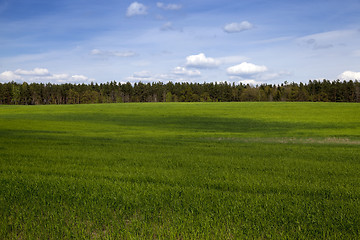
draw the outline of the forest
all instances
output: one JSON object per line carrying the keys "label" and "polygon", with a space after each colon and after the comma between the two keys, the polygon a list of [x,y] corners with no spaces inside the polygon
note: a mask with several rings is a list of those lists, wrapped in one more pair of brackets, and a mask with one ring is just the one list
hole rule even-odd
{"label": "forest", "polygon": [[6,83],[0,83],[0,104],[19,105],[62,104],[116,103],[141,102],[230,102],[253,101],[265,101],[328,102],[360,102],[360,82],[356,80],[352,81],[311,80],[307,83],[291,83],[285,82],[277,85],[271,84],[252,85],[239,83],[239,84],[225,82],[217,83],[189,83],[185,82],[179,83],[175,83],[169,82],[165,84],[161,82],[147,83],[140,82],[132,84],[130,82],[124,83],[118,83],[114,81],[99,84],[95,83],[85,84],[77,84],[67,83],[63,84],[41,83],[18,83],[13,81]]}

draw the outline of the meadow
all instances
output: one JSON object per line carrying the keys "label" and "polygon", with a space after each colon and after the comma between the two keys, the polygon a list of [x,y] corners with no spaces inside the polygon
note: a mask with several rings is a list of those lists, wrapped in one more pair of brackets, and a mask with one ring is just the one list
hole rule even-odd
{"label": "meadow", "polygon": [[269,103],[150,103],[18,106],[0,105],[0,238],[5,239],[281,239],[360,239],[360,104],[351,103]]}

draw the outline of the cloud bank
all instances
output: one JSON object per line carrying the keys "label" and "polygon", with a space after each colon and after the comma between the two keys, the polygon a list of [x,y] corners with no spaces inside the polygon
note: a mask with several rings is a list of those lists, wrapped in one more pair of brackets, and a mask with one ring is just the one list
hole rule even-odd
{"label": "cloud bank", "polygon": [[339,79],[344,80],[360,80],[360,72],[346,71],[343,72],[343,73],[339,75]]}
{"label": "cloud bank", "polygon": [[28,70],[18,69],[14,71],[6,71],[0,74],[0,80],[5,82],[12,81],[40,82],[44,83],[48,82],[57,83],[65,83],[69,82],[74,83],[82,83],[90,81],[94,81],[94,79],[91,79],[83,75],[72,75],[64,73],[58,74],[54,74],[50,73],[48,69],[44,68],[35,68],[32,70]]}
{"label": "cloud bank", "polygon": [[5,71],[0,74],[0,81],[8,82],[9,81],[15,81],[20,80],[23,78],[19,75],[18,75],[11,71]]}

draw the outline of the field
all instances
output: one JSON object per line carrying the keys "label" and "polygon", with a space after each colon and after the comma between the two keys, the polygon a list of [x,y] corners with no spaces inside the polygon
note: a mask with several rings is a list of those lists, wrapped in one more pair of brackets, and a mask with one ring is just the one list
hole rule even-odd
{"label": "field", "polygon": [[360,105],[345,103],[135,103],[127,104],[17,106],[0,106],[0,238],[7,239],[255,239],[360,239]]}

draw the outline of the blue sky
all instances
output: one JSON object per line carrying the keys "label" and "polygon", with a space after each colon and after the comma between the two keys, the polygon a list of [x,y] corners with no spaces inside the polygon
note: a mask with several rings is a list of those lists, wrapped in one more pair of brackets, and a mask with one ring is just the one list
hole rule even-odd
{"label": "blue sky", "polygon": [[306,82],[311,79],[347,80],[352,79],[360,79],[360,0],[306,0],[298,1],[230,0],[216,1],[212,0],[146,1],[108,0],[64,0],[60,1],[38,0],[0,0],[0,82],[15,81],[19,82],[88,83],[92,81],[100,83],[114,80],[118,82],[184,82],[239,82],[255,84],[261,83],[276,84],[284,82]]}

